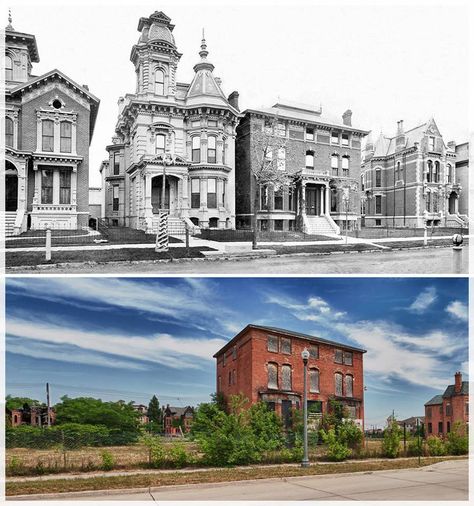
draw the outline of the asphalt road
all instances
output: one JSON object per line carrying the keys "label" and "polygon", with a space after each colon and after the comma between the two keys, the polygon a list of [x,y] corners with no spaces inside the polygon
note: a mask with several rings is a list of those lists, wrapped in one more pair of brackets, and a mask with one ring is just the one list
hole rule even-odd
{"label": "asphalt road", "polygon": [[[109,501],[128,500],[132,501],[143,500],[166,501],[222,501],[226,500],[243,501],[247,500],[260,501],[338,500],[379,501],[383,500],[438,501],[468,500],[468,459],[455,461],[446,461],[427,467],[416,469],[381,471],[340,475],[301,477],[215,484],[173,486],[141,491],[119,493],[113,492],[105,494],[97,493],[74,495],[68,494],[62,499],[72,500],[105,500]],[[29,498],[45,500],[45,496]],[[56,495],[53,499],[61,499]]]}
{"label": "asphalt road", "polygon": [[[180,275],[193,274],[272,275],[352,274],[396,274],[400,275],[411,274],[452,274],[452,247],[435,248],[367,253],[352,253],[324,255],[288,255],[251,259],[215,260],[162,263],[117,264],[85,265],[77,267],[53,268],[23,271],[27,274],[71,273],[86,274],[150,274],[154,275],[167,274],[175,274]],[[469,246],[464,246],[463,251],[462,271],[465,275],[468,271]]]}

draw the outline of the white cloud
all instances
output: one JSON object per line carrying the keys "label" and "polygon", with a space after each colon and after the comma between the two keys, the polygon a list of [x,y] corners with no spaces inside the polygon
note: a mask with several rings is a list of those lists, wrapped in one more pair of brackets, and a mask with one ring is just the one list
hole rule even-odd
{"label": "white cloud", "polygon": [[467,305],[460,301],[456,300],[449,303],[445,310],[447,312],[453,317],[459,319],[463,321],[468,321],[468,309]]}
{"label": "white cloud", "polygon": [[[7,321],[6,330],[7,336],[14,336],[36,342],[62,345],[75,346],[82,350],[111,355],[125,359],[137,360],[160,364],[174,368],[181,368],[185,367],[200,368],[204,366],[202,362],[213,360],[212,355],[227,342],[222,339],[211,339],[179,338],[166,334],[158,334],[151,336],[141,336],[110,334],[86,330],[33,320],[27,321],[13,318]],[[73,356],[68,359],[73,360]]]}
{"label": "white cloud", "polygon": [[428,309],[436,300],[437,296],[435,287],[427,287],[420,293],[408,308],[411,311],[417,313],[422,313]]}

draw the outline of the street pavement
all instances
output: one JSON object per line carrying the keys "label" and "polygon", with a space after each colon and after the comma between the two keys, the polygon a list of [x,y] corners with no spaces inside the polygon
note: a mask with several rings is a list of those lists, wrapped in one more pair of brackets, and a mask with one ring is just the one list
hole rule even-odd
{"label": "street pavement", "polygon": [[[403,275],[414,274],[453,274],[452,263],[452,247],[441,247],[439,248],[414,249],[359,253],[341,253],[325,255],[306,254],[292,255],[283,255],[251,259],[243,257],[230,260],[221,259],[176,261],[167,263],[118,263],[91,265],[86,264],[63,267],[50,267],[39,270],[24,270],[25,273],[46,273],[115,274],[119,272],[124,275],[131,274],[175,274],[179,275],[194,274],[233,274],[242,276],[249,275],[303,275],[326,274],[376,274],[380,275],[393,274]],[[466,274],[468,270],[469,247],[464,245],[462,255],[462,274]]]}
{"label": "street pavement", "polygon": [[122,492],[111,491],[104,494],[100,492],[57,495],[53,497],[39,496],[29,496],[29,500],[61,499],[74,500],[96,500],[117,501],[121,500],[184,501],[192,500],[197,501],[267,501],[284,500],[288,501],[311,500],[339,500],[380,501],[384,500],[397,501],[401,500],[450,501],[457,500],[468,501],[468,459],[463,460],[446,461],[418,469],[413,469],[369,472],[338,475],[314,476],[257,480],[211,484],[174,486]]}

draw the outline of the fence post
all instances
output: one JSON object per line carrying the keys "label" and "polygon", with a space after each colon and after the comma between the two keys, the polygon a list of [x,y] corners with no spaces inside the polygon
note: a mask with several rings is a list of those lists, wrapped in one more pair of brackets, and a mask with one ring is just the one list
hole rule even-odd
{"label": "fence post", "polygon": [[45,253],[45,257],[46,261],[50,261],[51,259],[51,229],[48,227],[46,230],[46,238]]}
{"label": "fence post", "polygon": [[404,450],[404,454],[405,458],[407,456],[406,439],[406,422],[404,422],[403,425],[403,434]]}
{"label": "fence post", "polygon": [[66,451],[65,440],[65,436],[64,431],[61,431],[62,442],[63,452],[63,466],[66,471],[67,468],[67,460]]}

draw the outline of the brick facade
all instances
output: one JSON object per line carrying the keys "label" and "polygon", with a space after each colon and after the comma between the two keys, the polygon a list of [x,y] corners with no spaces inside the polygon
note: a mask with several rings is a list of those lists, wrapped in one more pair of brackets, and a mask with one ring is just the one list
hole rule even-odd
{"label": "brick facade", "polygon": [[18,32],[10,25],[6,29],[6,57],[14,69],[6,74],[5,114],[6,118],[6,209],[8,216],[7,234],[18,234],[28,229],[43,229],[47,227],[55,229],[73,229],[87,227],[89,212],[89,148],[99,104],[99,100],[91,94],[86,86],[79,85],[56,69],[38,77],[31,75],[32,63],[39,61],[35,36]]}
{"label": "brick facade", "polygon": [[[363,357],[364,350],[342,344],[295,332],[254,325],[248,325],[228,343],[214,355],[216,359],[216,392],[227,397],[234,394],[242,394],[252,403],[263,401],[285,418],[287,408],[302,409],[303,383],[304,377],[301,353],[305,347],[315,354],[308,360],[308,404],[321,414],[327,413],[330,399],[338,400],[348,407],[352,417],[363,427],[364,408]],[[336,374],[342,374],[342,391],[336,392]],[[316,389],[315,376],[319,371],[319,385]],[[352,394],[349,390],[349,381],[352,377]],[[338,363],[340,354],[344,363]],[[276,372],[276,379],[272,374],[272,370]],[[274,349],[279,351],[268,351]]]}
{"label": "brick facade", "polygon": [[[346,218],[350,229],[357,229],[360,225],[360,199],[359,188],[361,161],[361,140],[368,132],[352,126],[351,111],[346,111],[341,121],[327,118],[321,110],[300,104],[281,102],[271,108],[246,110],[237,129],[236,154],[236,208],[238,228],[250,228],[252,214],[257,208],[257,226],[259,230],[299,230],[310,231],[311,223],[307,223],[307,218],[325,216],[335,225],[334,230],[345,228]],[[272,185],[258,189],[254,174],[259,165],[257,136],[266,131],[265,125],[270,121],[278,122],[277,134],[284,145],[284,170],[296,177],[294,185],[283,189],[281,203],[277,203]],[[275,162],[279,153],[271,153]],[[345,196],[349,196],[347,214]]]}
{"label": "brick facade", "polygon": [[439,436],[445,435],[451,431],[455,422],[462,422],[467,424],[469,420],[469,383],[466,381],[462,381],[462,376],[460,372],[456,372],[454,385],[449,385],[442,395],[437,395],[425,404],[425,432],[426,436],[434,435]]}
{"label": "brick facade", "polygon": [[181,435],[181,432],[180,428],[175,426],[175,424],[179,423],[183,433],[189,433],[194,416],[194,410],[191,406],[181,407],[172,407],[168,405],[163,410],[163,421],[164,433],[168,436]]}
{"label": "brick facade", "polygon": [[361,177],[361,210],[363,227],[421,228],[431,226],[458,227],[466,221],[459,208],[459,199],[461,194],[467,191],[467,187],[463,188],[457,176],[456,163],[456,153],[452,142],[446,144],[434,120],[434,118],[415,128],[404,131],[403,121],[398,122],[397,135],[390,138],[381,134],[375,143],[367,139]]}

